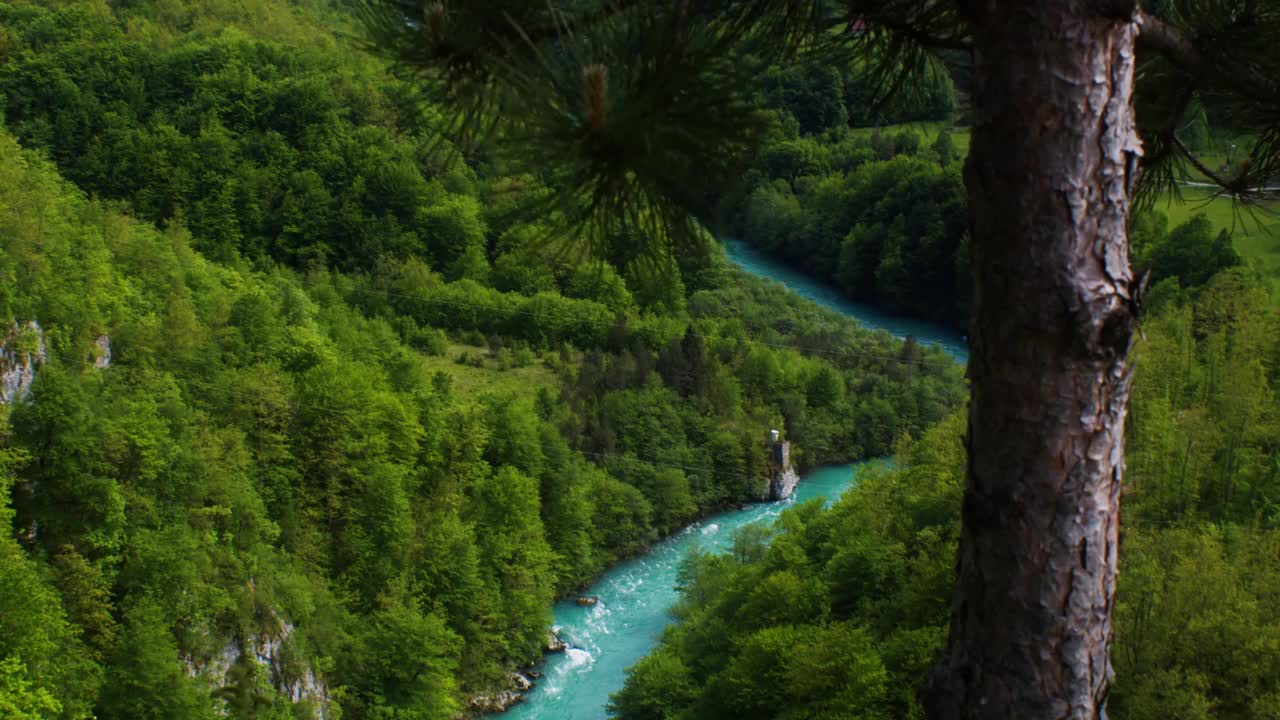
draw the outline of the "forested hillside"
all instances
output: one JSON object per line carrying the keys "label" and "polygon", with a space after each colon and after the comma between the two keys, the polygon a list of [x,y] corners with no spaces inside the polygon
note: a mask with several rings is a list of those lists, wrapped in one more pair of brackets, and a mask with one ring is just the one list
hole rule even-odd
{"label": "forested hillside", "polygon": [[[779,135],[762,153],[759,167],[722,199],[721,209],[727,218],[726,229],[800,269],[845,291],[850,297],[875,304],[889,310],[966,329],[972,292],[967,238],[967,212],[961,175],[963,135],[942,127],[933,134],[918,127],[905,126],[892,133],[847,132],[833,137]],[[1215,228],[1201,212],[1173,228],[1163,211],[1153,209],[1136,212],[1131,233],[1134,266],[1151,271],[1151,284],[1177,277],[1177,286],[1201,284],[1218,271],[1241,263],[1227,228]]]}
{"label": "forested hillside", "polygon": [[[1177,279],[1158,284],[1136,353],[1137,372],[1128,423],[1125,511],[1115,645],[1116,684],[1108,715],[1117,718],[1272,718],[1280,711],[1280,503],[1280,315],[1268,302],[1265,277],[1233,267],[1182,290]],[[614,710],[621,720],[923,718],[921,694],[949,623],[964,474],[963,417],[958,413],[921,436],[901,436],[896,447],[899,466],[863,472],[855,488],[829,511],[814,502],[787,511],[772,528],[743,533],[730,556],[692,556],[687,563],[679,620],[656,650],[632,669],[626,688],[614,697]],[[1162,252],[1199,252],[1191,231],[1179,231],[1178,245]]]}
{"label": "forested hillside", "polygon": [[[775,106],[768,132],[753,167],[720,195],[719,216],[724,229],[857,299],[906,315],[946,323],[966,332],[973,287],[969,262],[968,217],[961,174],[968,145],[968,128],[953,125],[964,117],[956,111],[954,87],[945,73],[933,78],[921,98],[909,98],[901,111],[873,117],[856,117],[859,100],[869,92],[855,81],[822,68],[800,68],[768,77],[766,94]],[[1240,217],[1215,227],[1205,214],[1221,209],[1190,201],[1175,208],[1185,220],[1173,225],[1159,209],[1144,209],[1134,215],[1132,244],[1134,267],[1152,272],[1152,283],[1177,276],[1181,285],[1200,284],[1221,269],[1241,263],[1228,231],[1262,233],[1264,243],[1274,246],[1274,231],[1268,226],[1275,209],[1266,203],[1253,216],[1237,208]],[[1191,141],[1197,149],[1209,151],[1219,144],[1202,127]]]}
{"label": "forested hillside", "polygon": [[[442,132],[464,109],[429,101],[366,50],[345,4],[321,1],[0,0],[0,649],[0,718],[453,720],[544,653],[553,602],[701,516],[762,497],[767,484],[766,432],[781,429],[802,468],[897,453],[898,464],[869,472],[832,510],[806,504],[740,536],[731,557],[691,557],[676,625],[613,701],[622,720],[918,718],[920,693],[947,629],[964,476],[962,372],[940,350],[873,332],[732,267],[707,229],[676,251],[657,223],[615,221],[589,245],[550,211],[524,212],[554,195],[555,172],[513,174],[491,147],[454,144]],[[1280,320],[1257,271],[1208,220],[1141,211],[1130,222],[1134,266],[1151,271],[1130,414],[1114,718],[1275,718],[1280,712]],[[761,149],[737,183],[713,189],[717,227],[882,308],[962,327],[970,306],[967,212],[960,171],[968,136],[952,124],[965,100],[948,75],[931,76],[922,93],[881,109],[855,67],[764,67],[750,89],[764,102]]]}
{"label": "forested hillside", "polygon": [[506,686],[507,673],[542,654],[553,600],[702,513],[758,497],[765,485],[765,431],[783,429],[803,465],[884,455],[903,432],[917,435],[963,402],[961,373],[938,351],[871,332],[729,268],[708,235],[699,254],[641,258],[646,242],[624,227],[588,261],[558,262],[542,228],[508,211],[545,190],[538,177],[508,177],[480,152],[463,157],[433,131],[447,109],[425,104],[342,34],[346,18],[320,4],[225,3],[0,3],[0,366],[6,380],[0,434],[0,715],[22,718],[452,718],[472,696]]}

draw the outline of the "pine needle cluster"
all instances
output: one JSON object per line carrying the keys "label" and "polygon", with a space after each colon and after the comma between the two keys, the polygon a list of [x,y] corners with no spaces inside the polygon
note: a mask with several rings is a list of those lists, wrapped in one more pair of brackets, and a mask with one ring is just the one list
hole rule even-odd
{"label": "pine needle cluster", "polygon": [[[1139,125],[1146,149],[1139,198],[1140,205],[1149,206],[1162,195],[1181,196],[1181,184],[1193,178],[1207,181],[1217,187],[1215,194],[1233,198],[1249,209],[1280,179],[1280,77],[1274,70],[1280,63],[1280,3],[1273,0],[1157,0],[1144,9],[1137,96]],[[1229,129],[1248,130],[1252,136],[1242,159],[1228,168],[1212,168],[1184,141],[1186,130],[1196,123],[1209,123]]]}
{"label": "pine needle cluster", "polygon": [[449,131],[452,140],[483,145],[511,170],[539,175],[557,192],[521,209],[526,214],[558,220],[548,242],[567,255],[597,255],[604,238],[643,238],[646,245],[630,255],[657,260],[686,245],[699,242],[700,220],[709,216],[712,191],[745,169],[766,125],[754,80],[761,67],[816,50],[817,30],[832,23],[821,2],[696,0],[545,5],[537,2],[429,2],[422,7],[402,0],[365,0],[360,8],[373,47],[392,58],[399,70],[417,75],[428,95],[458,109]]}

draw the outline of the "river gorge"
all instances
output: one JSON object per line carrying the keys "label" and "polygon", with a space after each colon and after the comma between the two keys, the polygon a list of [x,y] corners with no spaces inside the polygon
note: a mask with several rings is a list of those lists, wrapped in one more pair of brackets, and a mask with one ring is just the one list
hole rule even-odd
{"label": "river gorge", "polygon": [[[543,675],[521,703],[501,715],[504,720],[602,720],[609,695],[623,686],[626,669],[646,654],[671,620],[668,611],[678,598],[677,577],[681,560],[693,549],[719,553],[730,549],[735,531],[749,524],[772,521],[790,504],[823,497],[830,503],[852,484],[857,464],[816,468],[804,474],[792,498],[784,501],[759,504],[709,517],[658,543],[649,552],[619,564],[601,576],[585,594],[599,600],[594,605],[583,606],[570,599],[554,606],[554,624],[560,638],[570,646],[565,652],[549,655],[538,670]],[[780,282],[793,292],[858,320],[866,327],[882,329],[899,336],[914,335],[921,343],[938,345],[962,363],[968,357],[963,340],[948,328],[885,314],[868,305],[851,302],[834,289],[810,279],[737,240],[724,241],[728,259],[748,272]]]}

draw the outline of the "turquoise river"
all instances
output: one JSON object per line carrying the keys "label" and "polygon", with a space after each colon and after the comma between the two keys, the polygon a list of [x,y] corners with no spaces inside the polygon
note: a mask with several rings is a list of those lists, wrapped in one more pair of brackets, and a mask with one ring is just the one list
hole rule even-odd
{"label": "turquoise river", "polygon": [[[499,716],[504,720],[603,720],[609,695],[623,686],[626,669],[648,652],[671,620],[667,611],[677,601],[676,578],[680,562],[692,548],[719,553],[729,549],[735,531],[748,524],[771,521],[789,504],[821,497],[831,502],[852,484],[855,464],[818,468],[803,475],[792,500],[751,505],[746,509],[718,514],[693,525],[655,545],[648,553],[616,565],[583,594],[598,597],[597,605],[583,608],[568,600],[554,607],[554,626],[571,649],[548,657],[538,669],[543,675],[522,702]],[[886,315],[873,307],[848,301],[840,293],[770,259],[740,241],[725,240],[728,258],[747,271],[782,283],[791,291],[859,320],[866,327],[883,329],[899,336],[913,335],[922,342],[940,345],[960,362],[967,358],[963,340],[952,331],[930,324]]]}

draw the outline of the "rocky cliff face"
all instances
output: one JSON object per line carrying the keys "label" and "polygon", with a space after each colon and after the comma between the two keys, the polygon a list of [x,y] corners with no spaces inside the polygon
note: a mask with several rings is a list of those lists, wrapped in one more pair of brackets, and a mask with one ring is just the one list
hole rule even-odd
{"label": "rocky cliff face", "polygon": [[103,334],[98,337],[95,341],[95,351],[92,360],[93,367],[100,369],[105,369],[111,367],[112,354],[109,335]]}
{"label": "rocky cliff face", "polygon": [[0,403],[11,405],[18,400],[27,398],[37,368],[45,363],[47,356],[44,333],[37,321],[27,321],[24,325],[14,322],[9,330],[0,336]]}
{"label": "rocky cliff face", "polygon": [[183,666],[189,676],[202,678],[215,688],[227,686],[231,668],[240,661],[245,651],[252,653],[251,659],[268,670],[272,686],[296,704],[306,704],[311,709],[314,720],[326,720],[330,717],[328,689],[309,666],[305,666],[300,672],[287,668],[282,650],[294,631],[294,625],[280,619],[277,631],[252,635],[244,644],[232,640],[217,654],[205,660],[199,660],[189,656],[181,658]]}
{"label": "rocky cliff face", "polygon": [[[16,401],[27,398],[37,370],[47,362],[48,356],[44,330],[38,321],[31,320],[24,323],[13,322],[10,328],[0,334],[0,404],[12,405]],[[94,350],[90,360],[94,369],[110,368],[112,356],[109,335],[103,334],[96,338]]]}

